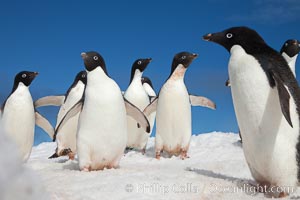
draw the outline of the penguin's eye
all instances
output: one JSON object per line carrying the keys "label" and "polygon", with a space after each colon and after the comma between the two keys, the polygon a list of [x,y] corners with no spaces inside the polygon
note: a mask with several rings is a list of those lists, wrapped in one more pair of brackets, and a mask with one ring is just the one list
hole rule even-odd
{"label": "penguin's eye", "polygon": [[182,56],[181,58],[182,60],[186,59],[186,56]]}
{"label": "penguin's eye", "polygon": [[300,44],[298,44],[298,47],[300,47]]}
{"label": "penguin's eye", "polygon": [[138,65],[141,65],[142,61],[138,61]]}
{"label": "penguin's eye", "polygon": [[28,76],[26,74],[22,74],[22,78],[26,78]]}
{"label": "penguin's eye", "polygon": [[226,36],[228,39],[232,38],[233,36],[233,34],[231,33],[227,33]]}
{"label": "penguin's eye", "polygon": [[98,57],[96,56],[93,57],[94,60],[98,60]]}
{"label": "penguin's eye", "polygon": [[289,46],[288,45],[288,43],[285,43],[285,47]]}
{"label": "penguin's eye", "polygon": [[82,78],[85,78],[85,75],[82,75]]}

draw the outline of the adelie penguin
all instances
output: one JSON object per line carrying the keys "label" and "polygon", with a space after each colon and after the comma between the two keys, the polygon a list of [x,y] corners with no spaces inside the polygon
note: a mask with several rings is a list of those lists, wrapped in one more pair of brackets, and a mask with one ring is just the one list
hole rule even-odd
{"label": "adelie penguin", "polygon": [[101,170],[105,168],[117,168],[120,160],[123,155],[127,142],[127,115],[132,116],[148,133],[150,129],[148,120],[140,110],[124,98],[119,87],[115,81],[109,77],[104,60],[100,54],[96,52],[81,53],[87,73],[87,82],[83,98],[68,111],[61,122],[58,126],[57,131],[73,116],[80,112],[77,134],[77,153],[79,161],[79,166],[81,171]]}
{"label": "adelie penguin", "polygon": [[[246,27],[233,27],[221,32],[208,34],[202,37],[206,40],[219,44],[229,51],[231,55],[229,61],[228,68],[234,107],[238,123],[243,140],[243,148],[246,160],[252,175],[261,188],[267,188],[267,195],[275,197],[282,197],[287,195],[292,190],[291,187],[296,187],[300,177],[299,165],[300,167],[299,120],[300,98],[300,90],[294,75],[282,55],[270,47],[256,31]],[[287,186],[291,190],[286,190],[276,193],[274,188],[281,188]],[[274,190],[268,190],[270,187]]]}
{"label": "adelie penguin", "polygon": [[296,76],[295,67],[296,62],[300,49],[300,42],[298,40],[294,40],[290,39],[291,40],[287,40],[282,47],[280,52],[283,57],[284,57],[292,71],[295,76]]}
{"label": "adelie penguin", "polygon": [[[48,106],[52,105],[53,106],[61,106],[58,113],[57,117],[56,128],[57,128],[63,118],[66,114],[83,96],[87,80],[87,75],[86,71],[81,71],[76,75],[75,79],[70,87],[67,91],[65,95],[52,96],[48,96],[38,99],[35,103],[35,107]],[[78,121],[80,112],[74,116],[67,121],[64,125],[60,127],[59,132],[55,132],[53,140],[57,142],[57,147],[54,154],[48,158],[54,158],[67,155],[69,158],[73,160],[76,153],[76,137]]]}
{"label": "adelie penguin", "polygon": [[[124,97],[142,111],[149,105],[150,101],[149,97],[142,84],[142,75],[144,71],[152,59],[150,58],[146,58],[148,59],[138,59],[133,63],[131,71],[130,83],[127,89],[124,94]],[[131,116],[127,116],[127,127],[128,137],[127,146],[128,148],[132,148],[141,149],[143,154],[145,151],[149,135],[150,134],[144,131]]]}
{"label": "adelie penguin", "polygon": [[1,115],[2,125],[3,129],[12,140],[17,146],[22,160],[25,162],[27,161],[30,155],[34,140],[34,134],[35,124],[39,126],[53,138],[54,130],[50,123],[41,115],[35,110],[31,94],[30,95],[29,87],[32,82],[38,74],[37,72],[22,71],[15,76],[14,83],[12,91],[4,103],[1,110]]}
{"label": "adelie penguin", "polygon": [[191,105],[199,105],[215,109],[215,104],[207,98],[198,96],[190,95],[188,92],[184,82],[184,76],[187,69],[192,62],[197,56],[197,54],[186,52],[182,52],[175,55],[172,63],[170,75],[162,87],[157,97],[144,111],[145,115],[149,116],[152,112],[156,111],[156,129],[155,146],[156,158],[159,159],[162,151],[166,151],[171,155],[179,155],[183,159],[187,158],[187,152],[189,148],[190,140],[192,132],[191,127]]}

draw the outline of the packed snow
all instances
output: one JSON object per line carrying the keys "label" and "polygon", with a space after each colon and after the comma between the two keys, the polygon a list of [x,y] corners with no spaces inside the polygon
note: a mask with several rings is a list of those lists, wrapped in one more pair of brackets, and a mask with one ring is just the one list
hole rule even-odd
{"label": "packed snow", "polygon": [[[255,184],[252,178],[245,160],[238,134],[214,132],[196,136],[192,136],[189,154],[190,158],[183,160],[174,156],[170,158],[166,155],[159,160],[154,158],[154,138],[150,138],[145,156],[137,151],[128,151],[120,161],[120,168],[116,169],[108,169],[101,171],[83,172],[79,171],[78,160],[71,161],[64,157],[51,160],[47,158],[55,151],[55,143],[43,143],[33,148],[31,156],[25,166],[36,172],[40,177],[51,199],[75,200],[104,199],[212,199],[260,199],[264,198],[264,194],[256,192],[251,184]],[[298,189],[286,199],[300,199],[300,193]]]}
{"label": "packed snow", "polygon": [[21,161],[21,157],[18,155],[17,148],[9,138],[3,132],[0,127],[0,200],[33,200],[50,199],[50,194],[47,194],[45,189],[41,183],[41,179],[34,173],[32,169],[28,169],[28,167],[23,165]]}

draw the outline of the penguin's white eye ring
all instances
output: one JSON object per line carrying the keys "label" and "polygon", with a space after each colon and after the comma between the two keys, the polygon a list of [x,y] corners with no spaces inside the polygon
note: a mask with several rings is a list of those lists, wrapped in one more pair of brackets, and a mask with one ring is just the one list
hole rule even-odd
{"label": "penguin's white eye ring", "polygon": [[26,74],[22,74],[22,78],[26,78],[28,76]]}
{"label": "penguin's white eye ring", "polygon": [[93,57],[94,60],[98,60],[98,57],[96,56]]}
{"label": "penguin's white eye ring", "polygon": [[141,65],[142,61],[138,61],[138,65]]}
{"label": "penguin's white eye ring", "polygon": [[85,78],[85,75],[82,75],[82,78]]}
{"label": "penguin's white eye ring", "polygon": [[285,47],[289,46],[288,45],[288,43],[285,43]]}
{"label": "penguin's white eye ring", "polygon": [[231,33],[227,33],[226,36],[228,39],[232,38],[233,36],[233,34]]}
{"label": "penguin's white eye ring", "polygon": [[300,44],[298,44],[298,47],[300,47]]}
{"label": "penguin's white eye ring", "polygon": [[186,56],[185,56],[180,57],[184,60],[185,58],[186,60]]}

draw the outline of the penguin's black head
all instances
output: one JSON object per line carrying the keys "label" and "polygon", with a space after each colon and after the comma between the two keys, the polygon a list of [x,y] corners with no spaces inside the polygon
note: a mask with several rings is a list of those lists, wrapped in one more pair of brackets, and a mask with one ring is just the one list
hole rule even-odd
{"label": "penguin's black head", "polygon": [[150,78],[149,78],[145,76],[143,76],[141,80],[143,85],[145,83],[146,83],[150,85],[151,87],[152,89],[153,87],[152,82],[151,82]]}
{"label": "penguin's black head", "polygon": [[74,83],[78,83],[76,82],[80,81],[84,84],[86,85],[87,81],[87,72],[86,71],[82,71],[78,73],[75,78]]}
{"label": "penguin's black head", "polygon": [[243,49],[251,51],[254,48],[262,46],[260,45],[265,45],[265,43],[261,36],[254,30],[251,29],[247,27],[233,27],[217,33],[213,33],[207,34],[203,36],[203,39],[207,41],[211,41],[219,44],[226,48],[229,52],[233,45],[239,45],[244,48]]}
{"label": "penguin's black head", "polygon": [[171,73],[172,74],[177,67],[177,66],[181,64],[182,66],[183,64],[184,68],[188,68],[189,66],[192,62],[198,55],[194,53],[185,52],[181,52],[177,54],[176,54],[173,59]]}
{"label": "penguin's black head", "polygon": [[38,72],[22,71],[23,72],[19,72],[15,77],[14,83],[14,87],[18,87],[16,86],[21,82],[26,86],[28,87],[32,82],[38,74]]}
{"label": "penguin's black head", "polygon": [[86,52],[81,53],[81,56],[84,62],[85,67],[88,72],[92,71],[98,67],[101,67],[106,74],[107,74],[106,66],[104,60],[100,54],[94,51],[90,51],[85,53]]}
{"label": "penguin's black head", "polygon": [[280,53],[282,54],[283,52],[287,54],[289,57],[293,57],[299,53],[300,51],[300,42],[297,40],[287,40],[282,47]]}
{"label": "penguin's black head", "polygon": [[136,71],[137,70],[138,70],[142,73],[146,68],[148,65],[152,60],[151,58],[148,58],[144,59],[138,59],[133,63],[131,71],[131,74],[130,83],[133,79],[134,75]]}

